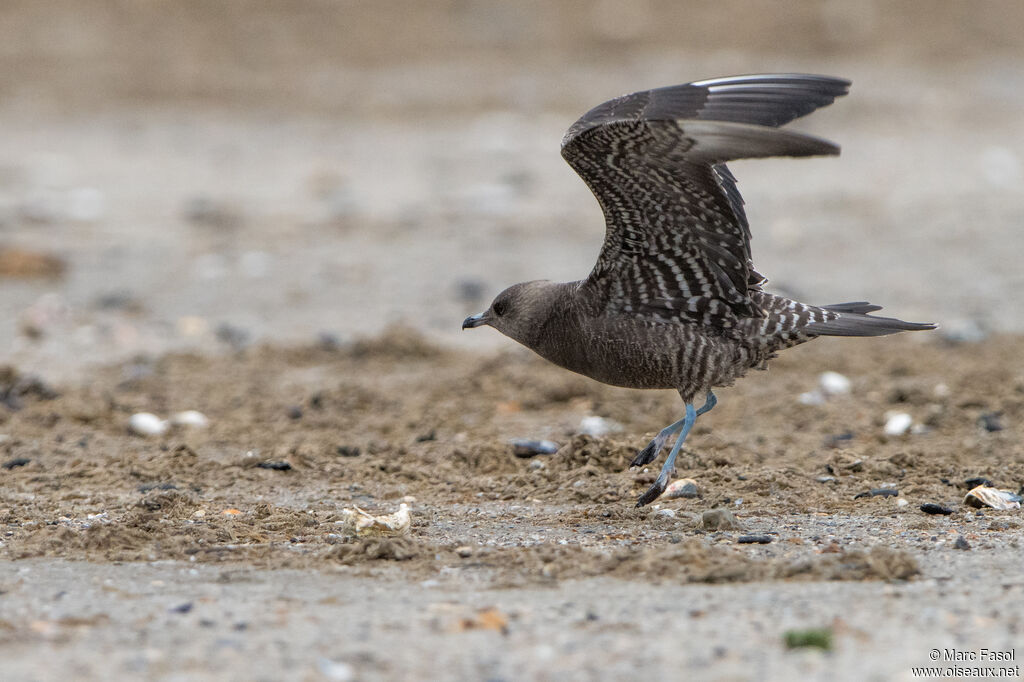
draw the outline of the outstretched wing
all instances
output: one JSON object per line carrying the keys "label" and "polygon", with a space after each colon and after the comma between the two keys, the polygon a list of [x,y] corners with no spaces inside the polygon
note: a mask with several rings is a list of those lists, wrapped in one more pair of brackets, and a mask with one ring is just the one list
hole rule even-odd
{"label": "outstretched wing", "polygon": [[763,280],[751,267],[750,236],[741,198],[726,161],[743,158],[837,154],[839,147],[825,140],[778,129],[781,125],[830,103],[847,92],[849,81],[821,76],[782,74],[730,77],[635,93],[603,103],[580,118],[567,132],[562,143],[562,155],[593,191],[606,216],[606,237],[596,265],[583,285],[597,292],[607,310],[674,318],[683,316],[724,327],[732,326],[737,318],[763,315],[748,293]]}

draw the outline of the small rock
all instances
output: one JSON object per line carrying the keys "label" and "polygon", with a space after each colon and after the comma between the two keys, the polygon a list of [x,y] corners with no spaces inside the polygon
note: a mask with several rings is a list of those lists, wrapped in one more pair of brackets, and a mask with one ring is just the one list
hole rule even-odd
{"label": "small rock", "polygon": [[977,488],[978,486],[995,487],[995,484],[989,479],[980,476],[964,480],[964,485],[969,489]]}
{"label": "small rock", "polygon": [[938,333],[945,342],[951,345],[977,343],[986,339],[989,335],[989,331],[986,325],[978,320],[966,319],[959,320],[944,320]]}
{"label": "small rock", "polygon": [[912,425],[913,419],[908,413],[902,412],[891,412],[886,414],[886,422],[884,428],[884,433],[889,436],[898,436],[906,434]]}
{"label": "small rock", "polygon": [[209,424],[209,420],[204,414],[195,410],[187,410],[174,414],[170,420],[171,425],[176,427],[191,428],[206,428]]}
{"label": "small rock", "polygon": [[844,445],[853,439],[855,435],[852,431],[847,431],[843,433],[827,436],[824,442],[825,446],[831,448],[838,448]]}
{"label": "small rock", "polygon": [[134,414],[130,417],[128,427],[131,432],[143,436],[152,436],[164,434],[168,429],[168,422],[151,413],[144,412]]}
{"label": "small rock", "polygon": [[545,467],[544,461],[539,459],[534,459],[529,463],[528,468],[532,471],[539,471]]}
{"label": "small rock", "polygon": [[740,523],[730,510],[722,508],[704,511],[702,515],[702,526],[707,530],[736,530],[740,528]]}
{"label": "small rock", "polygon": [[551,455],[557,452],[559,448],[558,444],[552,441],[545,440],[513,439],[509,441],[515,456],[521,458],[528,458],[540,455]]}
{"label": "small rock", "polygon": [[738,538],[737,542],[741,544],[768,544],[773,541],[773,537],[769,535],[759,534],[757,535],[743,535]]}
{"label": "small rock", "polygon": [[899,498],[896,502],[896,506],[899,508],[905,507],[909,505],[909,502],[904,498]]}
{"label": "small rock", "polygon": [[460,546],[455,550],[457,555],[462,558],[468,558],[472,556],[473,552],[472,548],[468,546]]}
{"label": "small rock", "polygon": [[979,426],[988,432],[995,432],[1003,430],[1005,428],[1002,422],[1002,412],[987,412],[980,415],[978,419]]}
{"label": "small rock", "polygon": [[833,483],[838,480],[833,476],[820,476],[816,478],[816,482],[823,483]]}
{"label": "small rock", "polygon": [[358,446],[340,445],[336,447],[336,454],[343,457],[357,457],[361,455],[361,450]]}
{"label": "small rock", "polygon": [[694,498],[698,497],[698,487],[695,480],[687,478],[675,480],[668,485],[661,498],[667,499],[688,498]]}
{"label": "small rock", "polygon": [[356,678],[355,670],[351,665],[343,661],[337,661],[321,657],[317,661],[317,666],[318,670],[323,677],[332,682],[349,682]]}
{"label": "small rock", "polygon": [[480,302],[484,295],[486,289],[486,285],[482,280],[471,278],[464,278],[458,280],[455,284],[456,295],[459,301],[466,304],[474,304]]}
{"label": "small rock", "polygon": [[843,375],[833,371],[826,371],[819,376],[819,388],[826,397],[831,397],[848,394],[851,389],[851,383],[849,379]]}
{"label": "small rock", "polygon": [[27,465],[31,460],[28,458],[21,457],[17,457],[12,459],[8,460],[2,464],[2,468],[6,470],[12,470],[12,469]]}
{"label": "small rock", "polygon": [[297,405],[293,405],[288,408],[287,413],[288,418],[294,420],[298,420],[302,418],[303,414],[302,408]]}
{"label": "small rock", "polygon": [[876,489],[873,489],[869,491],[860,493],[854,496],[854,499],[858,499],[872,497],[894,497],[899,495],[898,489],[893,488],[880,488]]}
{"label": "small rock", "polygon": [[610,433],[621,432],[623,429],[622,425],[599,416],[586,416],[581,421],[578,430],[578,434],[588,435],[595,437],[601,437]]}
{"label": "small rock", "polygon": [[802,405],[815,406],[825,404],[826,398],[823,393],[818,390],[803,393],[798,396],[798,400]]}
{"label": "small rock", "polygon": [[187,602],[169,609],[173,613],[186,614],[192,611],[193,607],[194,606],[192,602]]}
{"label": "small rock", "polygon": [[655,516],[666,518],[675,518],[677,512],[673,509],[659,509],[655,511]]}
{"label": "small rock", "polygon": [[926,514],[935,515],[950,515],[954,512],[951,508],[935,503],[925,503],[920,506],[920,510]]}
{"label": "small rock", "polygon": [[264,469],[280,471],[288,471],[292,469],[292,465],[286,461],[263,461],[256,464],[256,467]]}
{"label": "small rock", "polygon": [[230,346],[236,350],[240,350],[246,347],[250,341],[251,335],[247,330],[229,323],[221,323],[216,327],[215,334],[218,340]]}
{"label": "small rock", "polygon": [[971,547],[967,540],[961,535],[959,535],[953,545],[954,549],[963,550],[970,550]]}
{"label": "small rock", "polygon": [[330,352],[335,352],[339,350],[343,347],[343,343],[341,339],[337,334],[327,331],[322,331],[317,336],[317,347],[322,350]]}
{"label": "small rock", "polygon": [[437,438],[435,429],[432,429],[415,437],[415,442],[419,443],[435,441]]}

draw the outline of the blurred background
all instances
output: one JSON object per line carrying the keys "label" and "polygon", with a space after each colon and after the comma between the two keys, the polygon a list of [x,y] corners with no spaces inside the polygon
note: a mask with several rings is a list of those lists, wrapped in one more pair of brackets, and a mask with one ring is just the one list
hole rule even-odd
{"label": "blurred background", "polygon": [[559,156],[561,134],[585,110],[619,93],[710,77],[764,71],[806,71],[847,77],[854,83],[850,96],[794,125],[842,144],[840,158],[742,162],[732,165],[747,202],[756,265],[777,289],[817,304],[866,298],[907,319],[938,321],[957,338],[1024,329],[1024,125],[1024,5],[1017,1],[969,3],[954,0],[678,1],[321,0],[3,0],[0,13],[0,360],[62,379],[88,363],[184,348],[212,351],[260,342],[344,341],[401,321],[447,342],[485,347],[502,343],[498,334],[460,335],[459,323],[507,285],[527,278],[576,279],[588,274],[604,234],[598,204]]}

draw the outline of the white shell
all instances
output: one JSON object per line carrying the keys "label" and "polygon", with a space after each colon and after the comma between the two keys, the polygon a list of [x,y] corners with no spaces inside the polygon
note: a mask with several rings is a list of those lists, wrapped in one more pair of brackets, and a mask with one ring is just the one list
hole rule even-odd
{"label": "white shell", "polygon": [[1021,509],[1020,497],[1012,492],[981,485],[968,492],[964,499],[964,504],[978,508],[987,506],[997,510]]}
{"label": "white shell", "polygon": [[358,507],[341,509],[342,518],[340,522],[344,531],[349,534],[361,537],[368,536],[394,536],[407,534],[411,526],[411,515],[407,504],[401,503],[397,512],[388,515],[374,516],[364,511]]}
{"label": "white shell", "polygon": [[884,427],[884,434],[891,436],[898,436],[907,433],[913,423],[913,419],[910,414],[903,412],[892,412],[887,414],[886,419],[886,423]]}
{"label": "white shell", "polygon": [[173,415],[170,420],[171,425],[178,427],[183,427],[204,428],[208,426],[209,422],[208,418],[200,412],[193,410],[187,410]]}
{"label": "white shell", "polygon": [[167,431],[168,427],[168,422],[151,413],[143,412],[134,414],[130,417],[128,427],[130,431],[138,435],[147,436],[161,435]]}
{"label": "white shell", "polygon": [[599,416],[586,416],[581,420],[578,433],[595,437],[600,437],[612,433],[622,431],[623,427],[618,423]]}
{"label": "white shell", "polygon": [[665,499],[686,498],[694,498],[698,496],[698,487],[695,480],[687,478],[683,478],[674,481],[667,486],[661,497]]}
{"label": "white shell", "polygon": [[828,397],[849,394],[851,389],[851,382],[848,378],[841,374],[833,371],[826,371],[819,376],[819,386],[823,394]]}

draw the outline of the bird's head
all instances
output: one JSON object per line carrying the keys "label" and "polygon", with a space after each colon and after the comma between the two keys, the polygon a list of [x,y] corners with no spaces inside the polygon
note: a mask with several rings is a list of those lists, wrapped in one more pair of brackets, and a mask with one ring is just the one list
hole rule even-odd
{"label": "bird's head", "polygon": [[537,280],[513,285],[497,295],[486,311],[466,318],[462,325],[463,329],[489,325],[514,340],[529,345],[529,341],[538,328],[548,317],[555,298],[557,285],[547,280]]}

